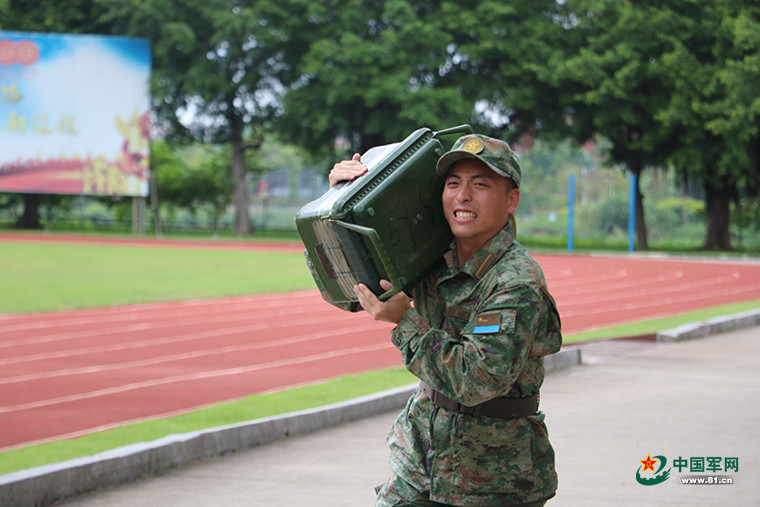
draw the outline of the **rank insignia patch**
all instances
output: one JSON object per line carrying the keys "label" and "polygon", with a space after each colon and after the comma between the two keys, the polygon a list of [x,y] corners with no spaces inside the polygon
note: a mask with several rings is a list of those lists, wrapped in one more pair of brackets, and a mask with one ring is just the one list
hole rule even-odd
{"label": "rank insignia patch", "polygon": [[488,313],[477,315],[475,325],[473,332],[477,334],[482,334],[495,333],[499,331],[501,322],[501,314],[497,312],[492,313]]}

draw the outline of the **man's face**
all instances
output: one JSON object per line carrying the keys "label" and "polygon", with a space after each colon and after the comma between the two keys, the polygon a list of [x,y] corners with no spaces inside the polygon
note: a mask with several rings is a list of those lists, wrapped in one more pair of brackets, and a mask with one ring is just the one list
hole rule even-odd
{"label": "man's face", "polygon": [[495,173],[483,163],[474,159],[463,159],[453,165],[447,174],[442,199],[444,214],[459,245],[465,244],[470,248],[478,248],[487,242],[506,225],[509,215],[515,211],[519,202],[519,189],[514,189],[511,182]]}

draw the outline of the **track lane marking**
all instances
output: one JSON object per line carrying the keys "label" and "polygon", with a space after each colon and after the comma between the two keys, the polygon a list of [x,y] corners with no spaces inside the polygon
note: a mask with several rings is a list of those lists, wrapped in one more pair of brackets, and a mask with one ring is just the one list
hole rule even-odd
{"label": "track lane marking", "polygon": [[0,378],[0,385],[34,381],[65,376],[82,375],[97,373],[122,369],[149,366],[165,363],[232,353],[287,346],[300,343],[356,333],[363,333],[382,330],[377,326],[365,324],[351,327],[342,327],[338,330],[333,330],[315,333],[288,338],[221,347],[201,349],[195,351],[151,357],[149,358],[116,363],[109,363],[26,374]]}
{"label": "track lane marking", "polygon": [[[0,365],[14,364],[82,355],[104,352],[114,352],[146,347],[150,347],[182,342],[215,338],[222,336],[246,333],[257,331],[268,330],[275,328],[292,328],[293,322],[286,322],[276,325],[266,322],[256,324],[191,333],[160,338],[134,341],[110,345],[93,346],[47,353],[43,353],[0,359]],[[315,318],[299,321],[299,325],[317,324],[325,323],[324,318]],[[383,325],[375,322],[376,326]]]}
{"label": "track lane marking", "polygon": [[[714,299],[715,292],[708,294],[704,293],[688,295],[678,294],[680,295],[670,297],[649,299],[645,301],[617,304],[605,305],[601,305],[591,308],[585,307],[581,310],[564,310],[560,312],[561,318],[582,315],[612,313],[616,313],[622,310],[630,310],[661,306],[668,304],[690,302]],[[760,284],[750,286],[742,287],[721,291],[717,294],[722,296],[744,294],[750,292],[755,292],[760,294]],[[645,316],[643,320],[648,320],[650,317]],[[623,322],[629,322],[624,319]]]}
{"label": "track lane marking", "polygon": [[23,411],[38,408],[107,396],[125,392],[172,384],[219,377],[230,376],[287,366],[291,366],[351,355],[367,353],[393,347],[389,339],[387,342],[367,346],[346,348],[323,353],[274,361],[253,365],[207,371],[189,374],[171,376],[144,381],[130,383],[115,387],[101,389],[15,405],[0,406],[0,414]]}
{"label": "track lane marking", "polygon": [[[211,317],[205,316],[184,320],[178,323],[169,318],[152,322],[144,322],[104,328],[97,328],[86,331],[79,330],[53,334],[44,334],[31,337],[8,340],[0,343],[0,348],[5,348],[43,344],[76,339],[102,336],[105,332],[113,336],[121,334],[190,326],[201,324],[205,325],[212,324],[226,324],[238,321],[254,321],[258,317],[242,312],[232,316],[222,315]],[[324,309],[320,310],[317,306],[304,306],[298,309],[291,309],[285,306],[280,311],[267,312],[266,316],[261,316],[261,318],[292,316],[299,314],[324,314]],[[198,315],[197,311],[192,315]]]}
{"label": "track lane marking", "polygon": [[[232,302],[222,299],[215,299],[195,302],[192,308],[180,302],[168,306],[171,312],[164,308],[147,311],[138,307],[127,311],[95,313],[91,316],[82,316],[87,313],[93,313],[89,310],[79,310],[68,312],[64,316],[56,312],[47,312],[24,314],[17,318],[18,322],[7,324],[0,323],[0,332],[14,332],[71,326],[102,324],[132,320],[139,318],[143,320],[160,319],[164,320],[168,317],[181,317],[187,315],[197,315],[199,309],[219,314],[228,313],[235,313],[245,309],[257,313],[265,313],[267,309],[287,307],[293,304],[293,299],[285,295],[291,293],[285,293],[279,296],[275,295],[265,300]],[[44,319],[29,323],[29,318]],[[324,303],[318,296],[318,292],[314,291],[318,300]],[[309,297],[309,301],[315,298]],[[1,346],[6,342],[0,342]]]}

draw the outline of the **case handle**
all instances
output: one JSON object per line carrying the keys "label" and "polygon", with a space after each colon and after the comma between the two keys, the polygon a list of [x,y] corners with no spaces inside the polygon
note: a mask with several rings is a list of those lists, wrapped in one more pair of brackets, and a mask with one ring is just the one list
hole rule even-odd
{"label": "case handle", "polygon": [[[387,257],[384,252],[379,235],[375,229],[337,220],[330,220],[335,224],[368,237],[378,252],[382,257]],[[392,279],[390,281],[394,288],[379,295],[377,299],[384,300],[401,291],[400,286],[406,282],[402,279],[397,280],[389,275]]]}
{"label": "case handle", "polygon": [[435,137],[453,134],[473,134],[474,132],[472,128],[469,124],[464,124],[457,126],[438,131],[434,133]]}

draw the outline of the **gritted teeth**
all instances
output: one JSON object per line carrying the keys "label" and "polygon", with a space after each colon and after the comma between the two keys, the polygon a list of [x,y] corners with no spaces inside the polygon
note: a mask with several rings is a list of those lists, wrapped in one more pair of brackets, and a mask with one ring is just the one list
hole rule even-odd
{"label": "gritted teeth", "polygon": [[457,210],[454,214],[456,218],[467,219],[474,219],[477,215],[473,212],[461,210]]}

